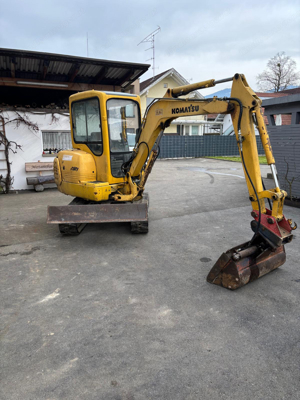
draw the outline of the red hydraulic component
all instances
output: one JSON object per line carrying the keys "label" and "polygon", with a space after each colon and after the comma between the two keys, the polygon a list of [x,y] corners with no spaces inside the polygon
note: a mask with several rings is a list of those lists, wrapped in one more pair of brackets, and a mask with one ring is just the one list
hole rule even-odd
{"label": "red hydraulic component", "polygon": [[258,223],[259,225],[257,235],[250,241],[235,247],[222,254],[209,273],[207,277],[208,282],[233,290],[245,285],[250,282],[257,279],[284,264],[286,259],[284,244],[290,242],[293,236],[291,233],[294,227],[291,227],[291,223],[284,216],[280,222],[274,218],[270,210],[266,210],[266,214],[261,214],[259,223],[259,213],[254,211],[250,214],[255,218],[251,223],[252,230],[256,232]]}
{"label": "red hydraulic component", "polygon": [[[272,212],[268,209],[266,209],[266,213],[261,215],[259,234],[269,243],[271,247],[276,248],[291,241],[293,237],[291,233],[293,229],[289,221],[283,216],[282,221],[277,221],[275,217],[272,216]],[[252,211],[251,215],[254,217],[254,221],[251,222],[251,227],[253,231],[255,231],[259,218],[259,213],[256,211]]]}

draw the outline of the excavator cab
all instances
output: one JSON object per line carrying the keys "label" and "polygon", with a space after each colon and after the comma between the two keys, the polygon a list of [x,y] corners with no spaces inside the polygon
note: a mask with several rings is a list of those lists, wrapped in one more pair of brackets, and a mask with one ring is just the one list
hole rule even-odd
{"label": "excavator cab", "polygon": [[131,134],[131,144],[133,134],[137,137],[141,123],[139,96],[117,93],[89,91],[76,94],[70,97],[70,110],[71,132],[73,149],[59,152],[54,164],[55,181],[59,190],[63,193],[90,201],[101,201],[108,200],[115,191],[115,185],[122,185],[125,181],[125,174],[122,167],[130,158],[132,154],[128,138]]}

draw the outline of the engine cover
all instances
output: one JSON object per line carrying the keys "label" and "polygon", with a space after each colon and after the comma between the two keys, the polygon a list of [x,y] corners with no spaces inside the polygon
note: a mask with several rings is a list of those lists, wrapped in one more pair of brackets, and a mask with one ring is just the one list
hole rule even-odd
{"label": "engine cover", "polygon": [[96,181],[96,165],[92,155],[80,150],[65,150],[58,153],[57,157],[54,161],[54,173],[55,181],[59,190],[63,193],[72,196],[88,200],[99,202],[108,200],[111,193],[111,187],[108,182],[100,182]]}
{"label": "engine cover", "polygon": [[78,183],[96,180],[96,167],[95,162],[92,155],[80,150],[65,150],[59,152],[57,156],[58,161],[60,169],[59,169],[56,161],[54,165],[57,171],[55,174],[55,180],[60,181],[60,183],[56,182],[58,186],[61,182]]}

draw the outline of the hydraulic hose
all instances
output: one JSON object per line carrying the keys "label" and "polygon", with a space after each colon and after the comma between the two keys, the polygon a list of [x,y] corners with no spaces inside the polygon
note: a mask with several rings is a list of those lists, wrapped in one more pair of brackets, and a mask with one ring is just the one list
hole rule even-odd
{"label": "hydraulic hose", "polygon": [[241,157],[242,161],[246,174],[253,189],[257,200],[258,206],[258,210],[259,214],[258,221],[254,234],[247,247],[251,246],[254,240],[257,236],[259,234],[259,230],[261,223],[261,207],[257,191],[250,176],[246,166],[244,158],[242,145],[241,130],[241,122],[243,111],[243,106],[241,101],[237,98],[229,98],[225,97],[224,100],[228,100],[237,102],[239,104],[239,108],[238,127],[237,125],[238,130],[240,149]]}

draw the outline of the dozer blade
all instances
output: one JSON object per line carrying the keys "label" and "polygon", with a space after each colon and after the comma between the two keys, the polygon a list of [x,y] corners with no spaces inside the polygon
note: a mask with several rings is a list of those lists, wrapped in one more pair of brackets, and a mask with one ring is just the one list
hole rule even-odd
{"label": "dozer blade", "polygon": [[112,203],[108,202],[98,203],[90,203],[82,199],[76,198],[68,205],[62,206],[48,206],[47,224],[59,224],[60,232],[65,235],[78,235],[88,223],[105,223],[130,222],[139,233],[143,233],[148,231],[148,198],[146,195],[145,198],[135,202],[129,203]]}
{"label": "dozer blade", "polygon": [[52,224],[56,224],[65,223],[69,224],[76,223],[74,224],[83,223],[99,223],[120,222],[143,221],[147,221],[147,205],[145,204],[125,203],[127,204],[96,204],[56,206],[48,206],[48,214],[47,223]]}
{"label": "dozer blade", "polygon": [[222,254],[209,273],[206,280],[210,283],[225,287],[226,289],[234,290],[243,286],[259,278],[284,264],[286,260],[285,250],[283,245],[275,249],[269,247],[261,246],[260,244],[251,246],[247,243],[235,247]]}

